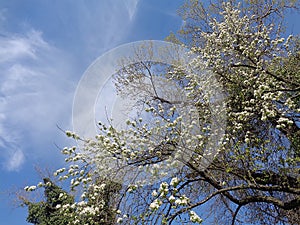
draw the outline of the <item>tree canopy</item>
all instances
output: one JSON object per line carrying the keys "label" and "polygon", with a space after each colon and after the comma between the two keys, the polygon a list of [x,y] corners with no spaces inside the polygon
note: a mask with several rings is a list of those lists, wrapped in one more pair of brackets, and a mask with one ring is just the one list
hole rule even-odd
{"label": "tree canopy", "polygon": [[[84,224],[85,220],[92,224],[188,224],[192,223],[233,224],[241,224],[245,222],[256,224],[299,224],[300,190],[300,73],[298,69],[300,65],[300,37],[285,34],[284,29],[284,16],[287,10],[298,9],[298,1],[271,0],[267,1],[255,0],[239,2],[235,1],[213,1],[208,6],[196,0],[188,0],[179,11],[185,22],[185,26],[176,35],[172,34],[167,40],[185,45],[196,57],[187,64],[192,67],[202,71],[209,71],[203,76],[186,70],[180,63],[176,65],[165,65],[155,62],[143,62],[125,67],[114,76],[119,95],[132,96],[139,95],[141,100],[136,104],[139,117],[128,120],[126,129],[118,129],[112,122],[99,124],[99,134],[94,138],[83,140],[74,133],[67,130],[66,134],[82,143],[79,147],[64,148],[62,152],[66,157],[67,169],[63,168],[56,171],[55,175],[61,180],[70,180],[70,187],[81,194],[71,202],[60,202],[61,208],[48,200],[45,207],[56,208],[55,213],[68,216],[67,224]],[[174,101],[171,96],[160,94],[159,82],[154,81],[162,79],[173,82],[187,95],[180,101]],[[149,178],[128,181],[121,168],[127,166],[138,169],[140,176],[151,175],[155,182]],[[216,93],[217,88],[222,88],[224,97],[219,105]],[[44,206],[28,203],[30,216],[35,208]],[[214,140],[215,134],[224,129],[221,140]],[[224,123],[216,125],[213,121],[224,117]],[[151,48],[141,49],[146,54],[151,54]],[[189,114],[180,115],[183,108],[188,109]],[[47,224],[30,219],[34,224]],[[54,191],[49,192],[46,185],[46,197]],[[211,83],[212,77],[218,82]],[[119,166],[112,166],[116,161]],[[192,119],[186,120],[187,115]],[[214,152],[212,161],[210,156]]]}

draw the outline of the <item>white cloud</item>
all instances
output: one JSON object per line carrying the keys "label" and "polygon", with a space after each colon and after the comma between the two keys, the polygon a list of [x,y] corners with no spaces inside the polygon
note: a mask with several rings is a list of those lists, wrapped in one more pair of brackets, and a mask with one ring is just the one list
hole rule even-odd
{"label": "white cloud", "polygon": [[5,63],[6,61],[10,61],[25,58],[27,57],[31,58],[35,58],[36,56],[36,50],[42,48],[47,48],[48,44],[43,40],[41,36],[41,32],[39,32],[32,30],[25,35],[27,36],[22,37],[14,35],[10,37],[1,37],[0,40],[0,63]]}
{"label": "white cloud", "polygon": [[138,4],[139,0],[105,0],[101,1],[78,1],[76,5],[73,6],[73,16],[76,17],[76,23],[72,25],[78,28],[78,40],[81,40],[84,48],[84,53],[92,54],[94,57],[114,47],[124,40],[130,29],[131,24],[135,14],[138,9]]}
{"label": "white cloud", "polygon": [[[27,32],[20,33],[9,33],[0,27],[0,33],[5,34],[0,37],[0,136],[1,165],[8,171],[19,170],[26,160],[36,157],[52,156],[54,147],[53,143],[63,136],[56,127],[56,123],[65,129],[71,129],[71,111],[73,96],[77,83],[81,74],[91,61],[101,54],[124,41],[132,21],[137,10],[138,0],[115,1],[105,0],[103,1],[79,1],[75,3],[71,1],[51,5],[56,17],[61,18],[51,27],[57,27],[57,35],[48,40],[44,38],[43,33],[47,33],[47,24],[53,21],[45,21],[39,29],[45,29],[44,32],[34,29],[31,24],[26,23]],[[0,12],[0,18],[1,22],[7,22],[4,15],[11,12]],[[60,49],[54,46],[56,44],[62,48]]]}
{"label": "white cloud", "polygon": [[1,148],[3,153],[1,157],[4,161],[2,164],[6,170],[11,171],[18,170],[24,162],[25,156],[40,155],[46,154],[41,148],[47,149],[54,147],[48,143],[53,143],[59,132],[56,128],[56,124],[61,123],[65,125],[69,122],[74,85],[74,81],[69,80],[71,73],[71,63],[68,61],[65,53],[48,44],[42,37],[43,33],[33,30],[22,36],[0,37],[0,67],[1,71],[0,84],[0,136],[2,140]]}
{"label": "white cloud", "polygon": [[22,150],[21,149],[17,149],[13,151],[10,151],[9,154],[9,158],[6,162],[5,168],[9,171],[18,171],[21,167],[23,164],[25,160],[24,158],[24,154]]}
{"label": "white cloud", "polygon": [[9,38],[5,38],[5,39],[0,40],[0,62],[4,62],[7,61],[21,57],[25,57],[28,56],[32,57],[34,56],[34,52],[32,52],[31,46],[26,39]]}
{"label": "white cloud", "polygon": [[125,4],[129,15],[129,19],[132,20],[136,12],[138,3],[139,3],[139,0],[128,0],[124,1]]}
{"label": "white cloud", "polygon": [[3,158],[3,160],[1,163],[3,168],[8,171],[18,171],[21,167],[25,161],[25,157],[23,151],[17,146],[16,141],[16,140],[12,134],[16,132],[11,131],[13,132],[10,134],[4,133],[6,130],[1,122],[6,118],[4,114],[0,114],[0,140],[1,158]]}

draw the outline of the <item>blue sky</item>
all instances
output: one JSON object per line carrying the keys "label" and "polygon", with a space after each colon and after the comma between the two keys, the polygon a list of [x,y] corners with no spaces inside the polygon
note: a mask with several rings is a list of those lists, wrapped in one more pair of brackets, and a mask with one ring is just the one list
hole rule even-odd
{"label": "blue sky", "polygon": [[[36,167],[52,171],[62,165],[63,159],[57,146],[63,147],[70,144],[63,134],[56,126],[58,125],[64,129],[72,129],[71,118],[73,97],[77,84],[87,67],[99,56],[108,50],[122,44],[134,41],[151,39],[162,40],[172,31],[178,30],[183,23],[176,13],[177,8],[182,4],[184,0],[76,0],[0,0],[0,154],[0,225],[26,225],[26,209],[16,207],[12,194],[27,185],[36,184],[40,178],[35,168]],[[289,30],[295,34],[299,34],[298,15],[289,15]]]}
{"label": "blue sky", "polygon": [[62,165],[63,159],[55,145],[62,147],[70,144],[63,134],[55,125],[58,125],[64,129],[72,129],[71,118],[73,97],[77,84],[85,70],[95,59],[106,51],[124,43],[147,39],[163,40],[170,32],[178,30],[183,22],[177,15],[176,10],[184,1],[162,0],[92,0],[88,1],[80,0],[75,1],[71,0],[0,0],[0,149],[1,153],[0,160],[0,225],[26,225],[26,209],[16,207],[12,194],[27,185],[36,184],[40,179],[35,167],[52,171]]}

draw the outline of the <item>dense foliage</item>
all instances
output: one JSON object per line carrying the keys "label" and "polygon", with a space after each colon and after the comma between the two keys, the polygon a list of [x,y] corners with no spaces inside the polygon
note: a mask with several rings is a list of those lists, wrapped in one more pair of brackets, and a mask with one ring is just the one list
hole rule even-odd
{"label": "dense foliage", "polygon": [[[44,195],[46,199],[42,201],[34,203],[24,198],[23,197],[23,202],[28,208],[28,214],[27,221],[36,225],[59,225],[66,224],[69,222],[68,218],[64,217],[60,214],[59,207],[62,205],[71,204],[74,202],[74,198],[66,192],[52,182],[48,178],[44,178],[44,184],[40,182],[39,186],[44,186],[45,188]],[[25,189],[30,191],[34,189],[33,187],[26,187]]]}

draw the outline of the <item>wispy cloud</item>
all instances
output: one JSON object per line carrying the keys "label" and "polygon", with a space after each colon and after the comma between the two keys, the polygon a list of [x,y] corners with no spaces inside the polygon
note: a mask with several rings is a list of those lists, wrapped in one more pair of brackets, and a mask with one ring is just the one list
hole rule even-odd
{"label": "wispy cloud", "polygon": [[[5,15],[12,12],[8,11],[0,11],[0,123],[0,164],[8,171],[18,171],[27,160],[32,157],[41,157],[52,154],[49,150],[47,154],[46,149],[53,149],[53,142],[61,135],[56,127],[56,123],[70,129],[71,111],[73,96],[76,86],[81,74],[91,61],[108,49],[114,47],[124,40],[137,10],[138,0],[124,0],[105,1],[92,1],[88,3],[86,1],[68,2],[48,5],[55,13],[54,17],[60,18],[55,20],[56,26],[52,24],[53,20],[46,21],[36,29],[34,24],[26,23],[26,32],[13,33],[3,29],[2,23],[7,23]],[[47,33],[49,24],[57,29],[57,36],[53,37]],[[49,10],[45,7],[38,10]],[[21,17],[19,22],[23,22]]]}
{"label": "wispy cloud", "polygon": [[137,5],[138,7],[139,0],[128,0],[124,1],[125,4],[129,15],[129,19],[132,20],[137,10]]}
{"label": "wispy cloud", "polygon": [[[25,160],[26,155],[30,155],[41,154],[40,150],[47,136],[51,136],[55,127],[55,124],[63,118],[67,120],[63,115],[68,109],[66,102],[72,102],[72,94],[70,90],[74,88],[74,84],[68,80],[70,73],[69,67],[70,65],[63,56],[64,54],[54,47],[49,45],[43,38],[41,32],[31,30],[27,34],[21,35],[12,35],[9,37],[0,37],[0,67],[1,71],[0,82],[0,136],[2,140],[0,147],[3,151],[2,157],[4,161],[2,164],[6,170],[10,171],[17,170],[21,167]],[[64,60],[66,65],[60,64]],[[32,149],[28,150],[30,146]]]}
{"label": "wispy cloud", "polygon": [[[0,142],[1,158],[3,158],[1,165],[3,167],[8,171],[18,171],[24,163],[25,159],[23,151],[17,146],[17,139],[15,135],[17,133],[13,131],[12,130],[10,134],[6,131],[10,131],[4,127],[4,125],[3,121],[6,121],[6,116],[2,113],[0,113]],[[1,107],[1,102],[0,105]]]}
{"label": "wispy cloud", "polygon": [[15,150],[10,150],[8,153],[8,158],[5,162],[4,167],[9,171],[19,171],[25,160],[23,151],[20,149],[13,149]]}
{"label": "wispy cloud", "polygon": [[73,13],[76,22],[73,26],[77,27],[79,34],[78,40],[82,42],[83,52],[92,55],[93,57],[97,56],[107,50],[108,50],[122,42],[129,32],[131,24],[135,14],[138,9],[138,4],[139,0],[116,0],[112,1],[108,0],[102,1],[78,1],[76,5],[73,6]]}
{"label": "wispy cloud", "polygon": [[31,35],[28,35],[28,37],[21,38],[19,37],[2,37],[0,41],[0,61],[1,63],[12,60],[15,60],[19,58],[26,57],[33,57],[35,56],[33,47],[33,40],[31,40]]}

